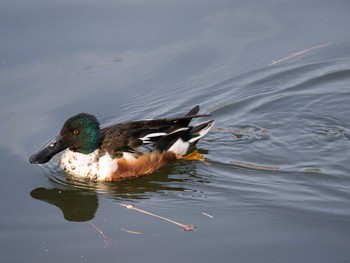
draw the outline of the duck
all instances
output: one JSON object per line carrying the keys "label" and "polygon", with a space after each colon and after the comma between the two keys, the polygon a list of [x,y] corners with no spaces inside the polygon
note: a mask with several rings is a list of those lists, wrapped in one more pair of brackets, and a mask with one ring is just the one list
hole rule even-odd
{"label": "duck", "polygon": [[150,119],[124,122],[101,128],[96,116],[86,113],[79,113],[66,120],[58,136],[47,146],[30,156],[29,162],[33,164],[43,164],[48,162],[56,155],[62,152],[59,163],[60,168],[69,176],[95,181],[118,181],[150,174],[159,169],[179,159],[190,160],[203,160],[203,156],[194,148],[198,141],[209,132],[215,120],[209,120],[190,126],[190,122],[194,119],[211,116],[206,114],[197,114],[201,108],[197,105],[184,116],[172,118]]}

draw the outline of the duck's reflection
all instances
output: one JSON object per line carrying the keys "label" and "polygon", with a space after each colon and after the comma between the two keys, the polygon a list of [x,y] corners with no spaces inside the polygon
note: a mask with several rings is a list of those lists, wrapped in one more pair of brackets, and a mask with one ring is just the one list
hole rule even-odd
{"label": "duck's reflection", "polygon": [[39,200],[44,201],[55,206],[59,208],[63,213],[64,218],[68,221],[72,221],[79,222],[88,221],[94,218],[96,212],[98,207],[98,199],[97,195],[94,191],[84,190],[64,190],[56,188],[50,189],[43,188],[39,187],[31,191],[30,195],[35,199]]}
{"label": "duck's reflection", "polygon": [[195,180],[203,183],[203,178],[199,180],[195,173],[195,165],[190,165],[185,169],[181,169],[181,171],[174,166],[167,167],[151,175],[118,182],[98,183],[77,181],[70,178],[65,178],[65,184],[52,182],[53,186],[51,189],[40,187],[31,191],[30,195],[35,199],[43,201],[58,207],[62,212],[65,219],[69,221],[81,222],[90,220],[94,218],[99,205],[98,196],[100,194],[119,201],[132,201],[151,198],[155,193],[191,191],[185,187],[187,181],[191,181]]}

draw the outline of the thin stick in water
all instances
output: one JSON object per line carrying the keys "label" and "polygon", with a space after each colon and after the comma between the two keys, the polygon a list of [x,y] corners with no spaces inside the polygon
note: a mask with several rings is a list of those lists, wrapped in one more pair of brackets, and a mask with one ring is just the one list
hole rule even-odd
{"label": "thin stick in water", "polygon": [[127,208],[128,209],[134,210],[151,216],[164,220],[179,226],[184,230],[189,231],[197,229],[193,226],[189,225],[185,225],[181,223],[175,221],[162,216],[160,216],[150,212],[137,208],[132,205],[120,204],[122,206]]}
{"label": "thin stick in water", "polygon": [[315,46],[298,52],[293,53],[290,55],[281,59],[277,60],[272,60],[272,63],[269,64],[269,66],[272,65],[279,63],[294,57],[302,55],[312,50],[325,47],[330,45],[331,43],[332,42],[324,44]]}
{"label": "thin stick in water", "polygon": [[142,234],[141,232],[133,231],[126,229],[122,228],[120,229],[128,233],[133,234],[139,235]]}
{"label": "thin stick in water", "polygon": [[202,213],[202,214],[210,218],[214,218],[215,217],[207,213],[203,212]]}
{"label": "thin stick in water", "polygon": [[90,222],[88,222],[90,225],[91,226],[98,232],[99,236],[103,239],[104,243],[104,247],[106,248],[107,247],[109,242],[110,242],[110,239],[107,239],[107,238],[104,234],[102,230],[97,227],[94,223]]}

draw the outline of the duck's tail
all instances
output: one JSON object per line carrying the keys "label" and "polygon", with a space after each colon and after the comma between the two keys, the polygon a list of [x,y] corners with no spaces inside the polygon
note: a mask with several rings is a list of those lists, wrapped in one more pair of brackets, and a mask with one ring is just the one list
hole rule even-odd
{"label": "duck's tail", "polygon": [[191,147],[195,146],[198,141],[209,132],[213,125],[214,120],[210,120],[196,125],[191,127],[184,133],[169,147],[168,151],[171,151],[178,155],[184,155],[188,152]]}
{"label": "duck's tail", "polygon": [[211,120],[204,122],[191,126],[190,123],[193,119],[204,117],[208,117],[211,115],[203,114],[198,114],[199,110],[199,106],[194,106],[185,116],[168,119],[153,120],[151,124],[153,125],[149,124],[151,132],[145,133],[140,139],[144,145],[154,145],[156,149],[162,152],[165,151],[169,151],[174,153],[177,155],[185,155],[191,147],[193,147],[203,136],[207,134],[213,125],[213,120]]}

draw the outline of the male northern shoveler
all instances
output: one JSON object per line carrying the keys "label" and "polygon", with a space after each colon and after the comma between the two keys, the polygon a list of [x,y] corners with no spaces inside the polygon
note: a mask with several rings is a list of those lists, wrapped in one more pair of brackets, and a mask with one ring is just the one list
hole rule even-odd
{"label": "male northern shoveler", "polygon": [[184,158],[190,148],[196,144],[210,129],[213,125],[213,119],[193,126],[188,126],[193,118],[206,117],[210,115],[197,115],[200,106],[196,106],[183,117],[125,122],[100,129],[99,123],[95,116],[85,113],[81,113],[68,119],[64,124],[57,139],[40,151],[30,157],[29,162],[37,164],[46,163],[56,154],[68,148],[62,155],[60,166],[66,173],[73,176],[95,180],[116,181],[128,178],[149,174],[175,160]]}

